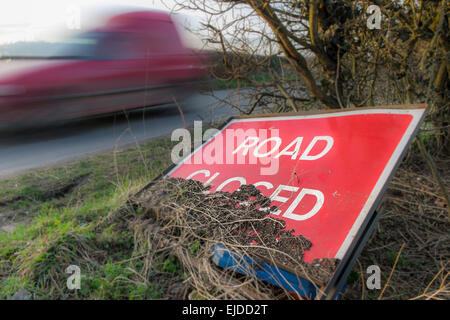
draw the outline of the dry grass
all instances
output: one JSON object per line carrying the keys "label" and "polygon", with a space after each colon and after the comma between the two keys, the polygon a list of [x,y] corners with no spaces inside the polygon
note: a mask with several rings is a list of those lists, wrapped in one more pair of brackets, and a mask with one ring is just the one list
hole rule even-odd
{"label": "dry grass", "polygon": [[[110,216],[111,223],[120,217],[124,227],[134,233],[134,257],[144,263],[144,267],[136,271],[136,277],[148,282],[159,281],[162,285],[162,298],[195,299],[293,299],[291,293],[250,277],[219,268],[211,262],[211,248],[218,242],[237,254],[239,262],[243,256],[255,257],[276,265],[292,263],[291,267],[300,275],[316,282],[325,281],[333,271],[334,264],[326,265],[319,276],[301,260],[303,250],[307,250],[310,244],[306,239],[299,239],[292,251],[269,242],[270,235],[266,238],[246,236],[242,238],[236,237],[244,230],[261,229],[261,223],[274,226],[280,224],[280,220],[251,216],[256,206],[242,207],[234,213],[229,204],[245,201],[251,196],[256,205],[265,200],[251,193],[232,196],[222,193],[205,196],[202,185],[194,181],[174,182],[170,179],[150,190],[146,190],[133,200],[134,210]],[[373,234],[354,267],[344,294],[343,299],[450,299],[449,271],[450,267],[450,221],[447,209],[439,188],[419,154],[413,151],[399,169],[393,180],[387,193],[386,208]],[[367,266],[378,265],[382,272],[381,290],[368,290],[365,284]],[[172,257],[177,269],[170,275],[161,271],[161,261],[167,261]],[[450,181],[448,170],[441,170],[448,167],[449,160],[439,160],[437,164],[444,181],[447,185]],[[265,245],[263,249],[248,245],[253,239]]]}
{"label": "dry grass", "polygon": [[[122,205],[125,200],[166,167],[171,144],[163,144],[159,150],[154,142],[144,155],[150,166],[159,166],[147,176],[142,174],[144,167],[136,151],[123,151],[123,158],[115,171],[118,176],[116,186],[104,185],[114,170],[104,164],[113,162],[103,156],[90,160],[84,160],[66,168],[53,168],[50,176],[44,179],[41,172],[31,173],[24,177],[2,182],[3,210],[30,211],[32,222],[0,235],[1,248],[0,263],[0,298],[9,298],[20,289],[26,289],[34,298],[61,299],[286,299],[294,298],[290,293],[260,281],[218,268],[211,262],[209,249],[217,242],[225,243],[241,256],[249,253],[249,248],[241,246],[243,242],[223,241],[232,223],[243,222],[242,215],[229,221],[210,210],[205,211],[201,204],[202,194],[189,194],[182,188],[171,188],[179,198],[189,200],[192,210],[209,221],[219,219],[215,226],[184,221],[179,213],[183,211],[177,201],[162,202],[160,198],[144,196],[139,206]],[[344,299],[450,299],[450,224],[448,211],[441,191],[418,150],[414,145],[389,186],[386,207],[374,232],[355,265],[344,293]],[[65,267],[74,262],[83,270],[82,289],[76,292],[67,290]],[[381,290],[370,290],[365,286],[367,266],[377,264],[382,270]],[[446,186],[450,185],[449,156],[438,158],[434,155],[439,174]],[[309,243],[300,241],[298,254],[287,253],[295,263],[301,262],[301,252]],[[273,264],[279,258],[280,248],[273,247],[265,254]],[[166,215],[159,213],[158,224],[155,218],[155,209],[165,205],[174,214]],[[73,181],[84,182],[73,189]],[[299,263],[299,273],[303,272],[304,265]],[[203,225],[203,234],[198,233]],[[38,184],[38,189],[30,187]],[[129,177],[128,170],[134,173]]]}
{"label": "dry grass", "polygon": [[[450,218],[444,199],[437,184],[420,155],[412,153],[400,167],[392,181],[388,190],[386,208],[382,215],[373,235],[369,240],[352,272],[344,297],[350,299],[450,299],[450,282],[448,276],[450,269]],[[385,287],[382,293],[378,290],[369,290],[363,286],[367,277],[364,269],[373,264],[378,265],[382,272],[382,288]],[[450,185],[449,159],[436,160],[442,178],[447,186]],[[403,249],[399,254],[403,244]]]}
{"label": "dry grass", "polygon": [[[159,261],[174,257],[185,277],[179,286],[185,295],[180,298],[211,299],[259,299],[290,298],[299,293],[285,291],[252,277],[244,276],[235,271],[240,268],[252,272],[259,267],[243,257],[250,257],[260,262],[267,262],[273,265],[288,266],[290,271],[317,284],[327,283],[333,274],[338,261],[334,259],[326,259],[316,260],[309,264],[303,261],[303,252],[311,247],[311,242],[301,236],[293,236],[291,231],[285,230],[285,221],[267,216],[267,212],[259,210],[270,205],[270,200],[262,195],[254,186],[243,186],[233,193],[217,192],[213,194],[205,193],[206,189],[199,181],[169,178],[157,181],[154,185],[132,198],[133,210],[120,211],[110,216],[108,224],[115,224],[120,221],[121,228],[126,228],[134,233],[134,255],[143,262],[143,267],[137,272],[139,278],[151,281],[151,276],[160,273]],[[233,271],[225,271],[211,263],[212,249],[219,244],[233,253],[237,265]],[[167,297],[172,298],[170,291],[166,288]]]}

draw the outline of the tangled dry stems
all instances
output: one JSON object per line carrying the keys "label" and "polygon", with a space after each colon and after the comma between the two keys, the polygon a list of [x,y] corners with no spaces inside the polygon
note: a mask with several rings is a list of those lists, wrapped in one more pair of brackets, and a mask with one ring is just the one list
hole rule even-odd
{"label": "tangled dry stems", "polygon": [[115,219],[120,218],[135,235],[135,255],[144,256],[144,265],[140,272],[142,278],[148,279],[158,264],[157,260],[162,256],[176,256],[186,277],[183,283],[190,288],[183,290],[193,298],[216,299],[268,299],[292,297],[292,293],[277,288],[254,278],[219,268],[211,262],[214,246],[220,244],[236,255],[236,262],[246,269],[258,268],[258,263],[250,266],[243,257],[249,257],[259,262],[266,262],[283,268],[316,284],[318,289],[329,281],[338,263],[337,259],[326,259],[316,260],[309,264],[303,261],[303,252],[309,249],[312,245],[310,241],[301,236],[294,236],[292,230],[285,230],[285,222],[271,217],[267,214],[277,208],[269,208],[270,200],[264,196],[253,186],[243,186],[233,193],[219,192],[211,193],[198,181],[170,178],[160,180],[131,199],[134,211],[116,213]]}
{"label": "tangled dry stems", "polygon": [[[378,298],[380,292],[364,289],[367,277],[366,268],[371,265],[378,265],[382,272],[382,288],[386,284],[402,244],[405,244],[388,285],[381,299],[450,299],[450,220],[445,202],[438,185],[431,175],[428,168],[419,154],[411,153],[399,168],[392,181],[386,194],[386,205],[374,232],[358,259],[353,271],[358,278],[354,283],[349,283],[345,292],[344,297],[348,299],[368,299]],[[448,157],[444,159],[436,158],[436,165],[441,169],[439,173],[446,185],[450,185],[450,178],[448,168],[450,163]]]}

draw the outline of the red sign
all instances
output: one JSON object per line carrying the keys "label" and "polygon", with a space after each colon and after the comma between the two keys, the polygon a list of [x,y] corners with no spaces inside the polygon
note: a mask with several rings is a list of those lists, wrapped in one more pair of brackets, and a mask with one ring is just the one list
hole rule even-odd
{"label": "red sign", "polygon": [[287,229],[294,229],[296,234],[301,234],[312,242],[311,250],[306,252],[304,258],[309,263],[316,258],[343,258],[388,180],[401,156],[416,131],[425,112],[424,108],[411,107],[410,109],[370,109],[309,115],[281,116],[232,119],[226,126],[169,172],[170,176],[198,180],[211,187],[210,192],[221,190],[231,192],[243,184],[253,184],[280,209],[272,215],[286,221]]}

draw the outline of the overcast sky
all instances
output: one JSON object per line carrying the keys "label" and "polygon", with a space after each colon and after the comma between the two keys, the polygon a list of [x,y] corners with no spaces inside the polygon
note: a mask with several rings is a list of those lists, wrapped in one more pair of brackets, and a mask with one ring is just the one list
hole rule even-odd
{"label": "overcast sky", "polygon": [[[53,41],[63,36],[76,31],[78,26],[76,15],[80,11],[80,19],[79,19],[81,30],[87,30],[101,23],[104,16],[108,15],[135,7],[139,8],[152,8],[164,10],[170,10],[174,5],[174,0],[37,0],[10,0],[1,2],[0,7],[0,43],[9,43],[19,41],[37,41],[42,40]],[[182,12],[182,14],[187,14],[197,21],[201,16],[197,12]]]}

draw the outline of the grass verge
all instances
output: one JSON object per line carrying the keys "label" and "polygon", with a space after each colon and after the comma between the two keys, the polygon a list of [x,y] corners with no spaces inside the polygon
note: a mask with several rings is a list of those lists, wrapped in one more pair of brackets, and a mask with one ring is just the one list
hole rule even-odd
{"label": "grass verge", "polygon": [[[125,231],[116,232],[112,226],[99,229],[98,225],[106,217],[125,203],[129,195],[137,191],[171,164],[170,151],[173,145],[169,138],[161,138],[140,145],[140,146],[88,157],[81,160],[54,167],[36,170],[6,179],[0,180],[0,298],[12,298],[15,293],[21,290],[26,290],[31,298],[60,299],[71,298],[98,299],[138,299],[159,298],[159,293],[157,285],[140,284],[129,280],[133,273],[128,262],[133,250],[133,235]],[[69,275],[64,270],[71,264],[80,265],[83,286],[78,290],[67,292],[66,281]]]}
{"label": "grass verge", "polygon": [[[202,298],[185,285],[188,274],[177,257],[165,254],[146,258],[136,248],[135,233],[117,224],[110,214],[126,209],[128,197],[134,194],[171,164],[170,151],[174,143],[167,137],[154,140],[135,147],[92,156],[59,166],[37,170],[0,180],[0,299],[10,299],[22,291],[29,299],[117,299]],[[347,299],[396,299],[419,298],[449,299],[450,241],[448,212],[438,187],[417,151],[413,148],[393,179],[387,194],[387,207],[351,274],[343,297]],[[367,275],[366,270],[369,265],[378,265],[382,273],[381,290],[368,290],[366,286]],[[81,290],[68,290],[66,284],[69,275],[65,272],[68,265],[78,265],[81,270]],[[448,159],[435,159],[445,184],[449,185]]]}

